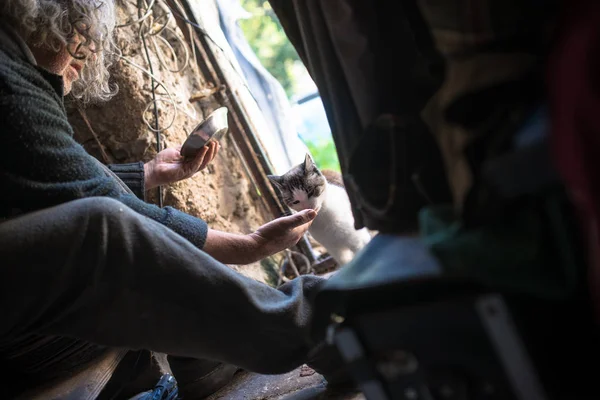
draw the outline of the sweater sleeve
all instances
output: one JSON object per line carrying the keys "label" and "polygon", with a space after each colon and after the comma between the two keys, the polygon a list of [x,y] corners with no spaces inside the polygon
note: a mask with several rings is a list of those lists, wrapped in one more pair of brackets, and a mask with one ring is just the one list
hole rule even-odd
{"label": "sweater sleeve", "polygon": [[41,90],[36,90],[24,93],[6,93],[0,96],[0,184],[3,194],[0,198],[0,217],[5,216],[13,210],[24,212],[34,211],[81,198],[102,196],[114,198],[135,211],[164,225],[176,232],[200,248],[204,246],[208,228],[204,221],[169,207],[160,208],[154,205],[146,203],[133,195],[124,193],[116,180],[105,173],[92,157],[72,138],[72,130],[62,106],[50,95]]}
{"label": "sweater sleeve", "polygon": [[113,172],[133,191],[136,196],[142,200],[145,200],[144,162],[135,162],[137,163],[119,164],[110,164],[106,166]]}

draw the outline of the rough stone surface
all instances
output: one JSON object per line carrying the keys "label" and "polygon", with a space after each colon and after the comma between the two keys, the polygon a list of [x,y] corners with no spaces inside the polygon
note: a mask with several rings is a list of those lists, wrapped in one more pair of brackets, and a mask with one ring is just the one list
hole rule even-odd
{"label": "rough stone surface", "polygon": [[[149,161],[156,153],[156,133],[149,129],[143,118],[154,124],[150,77],[139,69],[121,59],[112,67],[112,79],[119,87],[118,95],[108,103],[86,107],[84,112],[99,140],[96,140],[73,103],[69,108],[69,115],[77,139],[89,153],[105,163],[123,163],[139,161]],[[230,137],[226,136],[221,143],[222,147],[212,164],[192,178],[163,188],[163,205],[169,205],[205,220],[213,228],[238,233],[248,233],[272,218],[262,206],[255,189],[248,178]],[[155,76],[165,85],[177,106],[171,104],[164,88],[159,86],[156,90],[159,110],[159,125],[163,127],[172,126],[161,132],[163,148],[179,146],[186,139],[187,133],[209,113],[220,106],[210,94],[199,101],[190,102],[190,97],[202,93],[211,93],[211,86],[207,84],[197,66],[191,63],[186,70],[179,72],[169,72],[177,69],[177,65],[167,46],[157,39],[157,47],[163,51],[165,63],[161,64],[153,43],[148,41]],[[139,25],[116,29],[117,44],[126,59],[145,69],[149,69],[141,41],[138,36]],[[265,282],[268,277],[259,263],[253,265],[234,268],[249,276]],[[137,10],[130,2],[123,2],[118,11],[121,24],[135,17]],[[181,66],[184,53],[179,42],[174,41],[171,33],[165,32],[163,35],[175,49]],[[146,200],[156,203],[158,199],[156,191],[149,191]],[[168,27],[182,35],[173,20]],[[103,147],[109,159],[104,159],[99,146]]]}

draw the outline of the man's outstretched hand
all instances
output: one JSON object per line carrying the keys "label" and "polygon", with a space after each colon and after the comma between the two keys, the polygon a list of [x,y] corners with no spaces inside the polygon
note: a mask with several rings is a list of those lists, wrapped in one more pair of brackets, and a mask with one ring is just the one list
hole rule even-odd
{"label": "man's outstretched hand", "polygon": [[159,186],[168,184],[192,177],[194,174],[203,169],[213,160],[217,153],[220,146],[217,142],[212,141],[201,149],[193,159],[184,159],[180,153],[180,147],[176,148],[167,148],[158,153],[154,159],[144,165],[145,179],[145,188],[148,190]]}
{"label": "man's outstretched hand", "polygon": [[317,214],[314,210],[304,210],[293,215],[278,218],[265,224],[252,233],[245,235],[235,234],[209,229],[203,250],[219,261],[226,264],[248,264],[258,261],[295,245],[307,231]]}

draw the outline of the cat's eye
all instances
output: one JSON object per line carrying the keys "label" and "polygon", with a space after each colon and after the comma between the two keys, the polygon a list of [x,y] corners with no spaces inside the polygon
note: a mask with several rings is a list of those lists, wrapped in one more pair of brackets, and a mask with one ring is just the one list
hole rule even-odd
{"label": "cat's eye", "polygon": [[297,200],[295,201],[293,201],[292,204],[297,204],[301,201]]}

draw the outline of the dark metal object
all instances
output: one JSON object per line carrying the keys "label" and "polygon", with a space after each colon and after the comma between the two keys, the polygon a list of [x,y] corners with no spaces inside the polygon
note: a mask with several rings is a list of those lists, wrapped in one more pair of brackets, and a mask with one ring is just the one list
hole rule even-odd
{"label": "dark metal object", "polygon": [[329,339],[336,346],[368,400],[538,400],[547,400],[546,396],[502,296],[492,293],[461,299],[420,304],[393,310],[356,316],[350,324],[332,321]]}
{"label": "dark metal object", "polygon": [[317,92],[313,93],[312,93],[297,100],[296,103],[300,105],[314,99],[319,97],[319,93]]}
{"label": "dark metal object", "polygon": [[328,272],[335,269],[338,265],[336,261],[330,256],[327,256],[327,257],[314,263],[312,267],[314,271],[316,274],[320,274]]}
{"label": "dark metal object", "polygon": [[227,119],[228,111],[226,107],[220,107],[212,113],[198,125],[194,129],[183,144],[181,150],[181,155],[185,157],[194,157],[210,140],[218,141],[228,132],[228,123]]}
{"label": "dark metal object", "polygon": [[[555,323],[556,304],[542,304],[525,297],[503,294],[468,280],[445,276],[445,271],[424,242],[416,238],[379,234],[347,265],[325,282],[316,295],[312,326],[313,342],[325,341],[336,346],[351,376],[369,400],[546,400],[548,376],[566,378],[565,373],[557,373],[555,365],[551,370],[541,371],[539,362],[560,359],[543,352],[550,343],[569,343],[560,334],[553,337],[551,331],[558,331],[560,323]],[[545,346],[536,345],[541,339],[536,332],[544,334]],[[564,360],[572,360],[570,354]],[[574,391],[569,384],[568,392]],[[574,396],[567,399],[582,398]]]}

